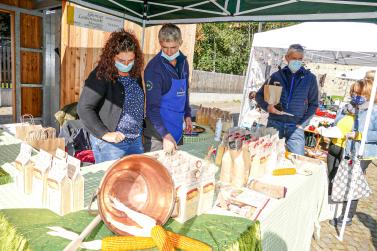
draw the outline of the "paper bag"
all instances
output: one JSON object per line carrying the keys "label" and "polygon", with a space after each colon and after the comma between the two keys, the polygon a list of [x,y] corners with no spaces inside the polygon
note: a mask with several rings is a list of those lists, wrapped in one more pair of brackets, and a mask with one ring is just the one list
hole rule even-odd
{"label": "paper bag", "polygon": [[16,127],[16,138],[20,139],[25,141],[29,132],[34,130],[38,130],[42,128],[42,126],[40,125],[36,125],[28,123],[22,123],[21,125],[17,126]]}
{"label": "paper bag", "polygon": [[[30,114],[24,114],[26,115],[22,115],[20,119],[20,124],[16,126],[16,138],[23,140],[27,137],[28,132],[31,130],[42,128],[42,126],[40,125],[35,125],[34,119],[32,115]],[[27,122],[26,119],[29,119],[30,121],[31,122]]]}
{"label": "paper bag", "polygon": [[271,85],[264,85],[264,100],[269,104],[275,105],[279,103],[280,103],[280,99],[282,91],[282,87],[281,86]]}
{"label": "paper bag", "polygon": [[59,148],[63,150],[65,149],[65,142],[64,138],[57,138],[55,137],[56,133],[55,129],[50,127],[48,128],[43,128],[37,129],[30,131],[28,131],[25,141],[33,147],[39,150],[41,149],[53,155],[56,153],[57,148]]}

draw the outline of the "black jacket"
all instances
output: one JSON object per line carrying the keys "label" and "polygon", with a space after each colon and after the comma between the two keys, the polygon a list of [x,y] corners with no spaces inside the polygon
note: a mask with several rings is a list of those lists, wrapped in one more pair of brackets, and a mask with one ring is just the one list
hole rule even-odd
{"label": "black jacket", "polygon": [[[98,69],[94,69],[90,74],[84,85],[78,104],[78,114],[86,130],[96,137],[101,139],[104,134],[108,132],[114,132],[118,124],[122,112],[124,100],[124,89],[122,85],[114,82],[103,80],[99,80],[96,75]],[[140,84],[140,79],[138,81]]]}

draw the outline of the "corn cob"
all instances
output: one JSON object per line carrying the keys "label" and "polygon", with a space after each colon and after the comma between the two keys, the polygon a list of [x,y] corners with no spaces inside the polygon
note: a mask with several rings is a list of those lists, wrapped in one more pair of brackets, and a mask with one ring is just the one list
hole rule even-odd
{"label": "corn cob", "polygon": [[294,168],[279,168],[281,169],[277,169],[273,170],[272,174],[275,176],[286,175],[291,175],[296,174],[296,169]]}
{"label": "corn cob", "polygon": [[167,233],[171,241],[175,248],[187,251],[210,251],[213,249],[212,248],[204,243],[194,239],[167,231]]}
{"label": "corn cob", "polygon": [[278,176],[281,175],[287,175],[296,174],[296,168],[278,168],[280,169],[276,169],[272,171],[272,175]]}
{"label": "corn cob", "polygon": [[124,236],[115,236],[113,237],[107,237],[102,240],[102,250],[105,251],[128,251],[135,250],[152,248],[156,246],[156,245],[152,239],[152,238],[148,237],[144,237]]}
{"label": "corn cob", "polygon": [[166,232],[162,226],[158,225],[157,225],[153,227],[151,231],[151,236],[154,242],[160,251],[173,251],[175,250],[172,243],[169,238]]}

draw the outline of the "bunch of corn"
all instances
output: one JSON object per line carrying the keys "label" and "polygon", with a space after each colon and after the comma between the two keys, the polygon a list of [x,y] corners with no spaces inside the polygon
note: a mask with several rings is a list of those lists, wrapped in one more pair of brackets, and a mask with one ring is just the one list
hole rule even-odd
{"label": "bunch of corn", "polygon": [[157,225],[152,228],[151,237],[139,237],[129,236],[107,237],[102,240],[102,251],[129,251],[142,249],[146,249],[156,247],[161,251],[174,251],[176,248],[181,250],[192,251],[208,251],[212,250],[209,246],[199,241],[164,230],[161,226]]}

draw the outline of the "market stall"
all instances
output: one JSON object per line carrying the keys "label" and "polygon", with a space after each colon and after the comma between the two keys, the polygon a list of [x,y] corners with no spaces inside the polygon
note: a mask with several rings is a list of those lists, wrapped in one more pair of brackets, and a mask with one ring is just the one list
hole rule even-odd
{"label": "market stall", "polygon": [[[326,218],[327,194],[326,177],[322,162],[314,162],[308,159],[289,156],[281,162],[272,162],[279,156],[271,157],[275,151],[270,152],[270,157],[264,155],[260,148],[258,154],[258,165],[264,165],[264,169],[253,168],[254,173],[251,177],[257,178],[264,182],[279,185],[279,189],[284,186],[287,192],[279,199],[272,197],[260,207],[257,214],[254,208],[252,219],[248,216],[234,218],[238,209],[244,207],[231,202],[229,207],[232,218],[227,219],[222,216],[205,214],[197,216],[181,225],[172,221],[168,222],[166,227],[200,240],[210,245],[214,248],[223,249],[223,244],[226,248],[238,250],[242,249],[251,250],[260,248],[259,240],[262,239],[262,247],[267,250],[283,250],[288,249],[308,250],[314,226],[318,226],[319,220]],[[327,1],[276,1],[269,5],[259,2],[237,1],[225,1],[221,4],[216,1],[161,1],[157,2],[139,1],[128,2],[126,6],[122,1],[87,1],[75,0],[74,2],[81,5],[137,22],[144,26],[168,22],[184,23],[224,21],[312,20],[337,20],[348,19],[369,20],[377,17],[374,11],[376,2],[347,2],[341,1],[331,2]],[[0,236],[6,240],[15,240],[17,247],[24,247],[28,245],[37,250],[52,243],[52,237],[43,234],[47,231],[45,227],[54,224],[64,227],[68,227],[76,233],[81,231],[91,219],[85,211],[76,218],[74,213],[63,216],[52,215],[50,211],[30,211],[23,208],[32,204],[23,204],[30,201],[11,183],[0,188],[4,188],[4,199],[5,194],[12,197],[5,200],[6,203],[21,199],[17,204],[0,204],[10,208],[20,207],[20,211],[12,209],[1,211],[4,231]],[[105,166],[97,165],[81,169],[86,183],[84,191],[84,198],[97,187],[99,181],[111,163],[104,163]],[[261,135],[254,137],[256,142],[263,144],[264,150],[268,150],[272,145],[271,139],[276,139],[276,133],[272,132],[268,134],[262,133],[267,142],[260,141]],[[237,196],[248,190],[244,187],[246,174],[241,182],[242,193],[230,194],[230,199],[241,199]],[[186,151],[195,150],[206,145],[203,141],[198,144],[187,145]],[[234,140],[232,146],[238,155],[237,161],[244,161],[240,155],[238,141]],[[111,232],[105,229],[104,235],[95,235],[102,231],[97,229],[89,238],[93,239],[100,238]],[[274,171],[285,161],[294,165],[281,170]],[[61,240],[54,237],[54,241],[62,243],[55,246],[64,247],[69,241]],[[328,5],[339,7],[335,14]],[[258,231],[258,224],[256,220],[260,220],[261,230],[261,237]],[[24,218],[37,220],[29,224]],[[291,174],[286,176],[270,175],[275,174]],[[202,235],[189,233],[196,230]],[[312,13],[313,7],[314,2],[316,13]],[[209,222],[202,218],[208,216]],[[243,170],[250,170],[243,165]],[[267,171],[266,163],[270,163]],[[207,13],[205,19],[202,13]],[[280,152],[279,157],[285,156]],[[204,237],[203,232],[209,233]],[[301,170],[302,165],[307,168]],[[229,202],[228,197],[224,202]],[[251,209],[249,204],[246,209]],[[273,142],[275,148],[277,142]],[[239,172],[231,180],[238,176]],[[236,183],[241,179],[235,179]],[[220,209],[224,209],[220,203]],[[222,170],[227,169],[222,166]]]}
{"label": "market stall", "polygon": [[[237,250],[243,247],[247,250],[259,250],[258,245],[263,245],[263,250],[309,250],[312,235],[315,227],[319,235],[319,221],[328,216],[326,195],[327,189],[325,169],[323,163],[304,158],[299,160],[308,167],[312,174],[308,176],[303,175],[277,176],[266,175],[261,181],[286,187],[286,193],[285,198],[279,199],[270,198],[267,204],[258,217],[258,221],[251,221],[235,214],[216,209],[194,218],[182,224],[174,220],[170,220],[165,226],[168,229],[202,241],[209,244],[216,250]],[[51,247],[62,249],[70,242],[64,239],[48,235],[48,226],[59,226],[79,234],[93,218],[85,211],[80,211],[61,216],[41,207],[31,195],[27,195],[17,189],[15,182],[0,186],[1,223],[0,232],[0,243],[6,247],[11,243],[35,250]],[[85,180],[84,205],[88,205],[92,194],[97,188],[105,172],[113,162],[106,162],[101,164],[84,167],[81,172]],[[16,158],[20,150],[20,142],[7,132],[1,131],[1,152],[9,155],[7,161],[2,163],[2,167],[12,174],[12,167],[9,163]],[[214,143],[212,136],[211,139],[185,145],[180,149],[202,158],[205,155],[208,147]],[[106,236],[114,235],[101,223],[87,240],[101,239]],[[262,241],[258,244],[258,240]]]}

